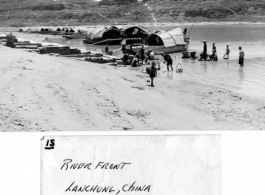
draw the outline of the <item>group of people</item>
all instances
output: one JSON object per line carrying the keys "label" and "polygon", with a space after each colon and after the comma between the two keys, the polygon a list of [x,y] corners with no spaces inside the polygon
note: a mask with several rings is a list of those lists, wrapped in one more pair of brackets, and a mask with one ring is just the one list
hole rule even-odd
{"label": "group of people", "polygon": [[148,60],[154,60],[155,58],[155,57],[154,53],[152,49],[146,50],[144,45],[142,45],[139,51],[139,52],[134,51],[131,44],[127,46],[123,44],[121,49],[123,53],[123,58],[122,58],[124,63],[130,65],[131,65],[134,67],[136,67],[148,62]]}
{"label": "group of people", "polygon": [[[153,53],[152,49],[146,50],[144,45],[143,44],[138,52],[137,52],[133,50],[132,45],[127,45],[123,44],[121,49],[123,53],[123,62],[128,65],[133,65],[131,66],[136,67],[144,64],[145,63],[147,64],[148,60],[155,60],[154,51]],[[215,43],[213,43],[212,48],[212,54],[210,55],[207,54],[207,42],[203,41],[204,45],[203,47],[203,51],[200,55],[200,59],[198,60],[205,60],[218,61],[217,51]],[[147,72],[149,75],[151,79],[151,86],[154,87],[154,79],[157,75],[157,70],[161,69],[158,61],[158,68],[155,66],[157,65],[155,61],[152,61],[151,66],[150,68],[147,68]],[[173,72],[173,61],[170,55],[163,53],[161,53],[162,56],[167,66],[167,70],[170,71],[170,68]],[[244,66],[244,52],[240,46],[239,48],[239,62],[240,66]],[[225,59],[229,59],[230,50],[228,44],[226,47],[226,52],[224,56],[222,57]],[[106,52],[109,52],[107,47]]]}
{"label": "group of people", "polygon": [[218,61],[218,59],[216,47],[215,43],[213,43],[212,50],[212,54],[210,55],[207,54],[207,43],[204,39],[203,44],[204,42],[203,51],[200,55],[200,59],[198,60],[204,60],[204,61],[208,60],[208,57],[210,61]]}
{"label": "group of people", "polygon": [[[203,44],[204,42],[203,51],[200,55],[199,61],[200,60],[204,60],[204,61],[208,60],[208,57],[210,61],[218,61],[218,59],[216,47],[215,43],[213,43],[212,50],[212,55],[208,55],[207,52],[207,43],[204,39]],[[244,66],[244,50],[243,52],[241,45],[239,48],[239,60],[238,64],[241,66]],[[229,45],[227,45],[226,48],[226,52],[224,56],[223,55],[223,59],[229,59],[230,49],[229,50]]]}

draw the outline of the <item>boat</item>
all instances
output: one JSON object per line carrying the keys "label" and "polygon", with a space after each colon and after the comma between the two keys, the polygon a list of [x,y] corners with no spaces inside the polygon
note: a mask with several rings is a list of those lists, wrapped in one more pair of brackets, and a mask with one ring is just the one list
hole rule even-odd
{"label": "boat", "polygon": [[102,28],[96,28],[88,29],[86,33],[87,34],[86,39],[84,43],[96,45],[117,45],[121,44],[122,41],[126,43],[127,45],[130,44],[140,43],[142,44],[144,40],[150,33],[148,30],[138,25],[123,27],[118,26],[114,26]]}
{"label": "boat", "polygon": [[[168,31],[163,30],[157,31],[156,31],[148,36],[145,41],[145,49],[147,50],[152,49],[155,55],[163,53],[171,53],[182,52],[187,50],[189,46],[191,41],[191,37],[188,37],[190,36],[184,34],[181,28],[176,28]],[[142,47],[140,46],[133,46],[133,49],[137,52]]]}
{"label": "boat", "polygon": [[118,44],[122,41],[121,37],[121,33],[120,30],[117,29],[112,27],[108,28],[106,27],[104,28],[96,28],[88,29],[86,32],[86,38],[84,42],[85,43],[89,44],[102,45],[110,44],[113,45]]}
{"label": "boat", "polygon": [[139,43],[139,44],[144,42],[144,40],[140,38],[125,38],[127,39],[122,38],[118,38],[116,39],[108,39],[98,42],[92,44],[95,45],[116,45],[123,44],[130,45],[134,44]]}
{"label": "boat", "polygon": [[64,28],[61,30],[61,34],[63,38],[72,39],[85,39],[86,37],[86,31],[84,29],[80,28],[77,28],[76,27],[68,29]]}
{"label": "boat", "polygon": [[134,26],[129,26],[125,28],[121,29],[121,34],[122,38],[127,39],[131,38],[135,38],[139,39],[139,38],[144,40],[145,39],[150,35],[150,31],[139,25],[132,25]]}

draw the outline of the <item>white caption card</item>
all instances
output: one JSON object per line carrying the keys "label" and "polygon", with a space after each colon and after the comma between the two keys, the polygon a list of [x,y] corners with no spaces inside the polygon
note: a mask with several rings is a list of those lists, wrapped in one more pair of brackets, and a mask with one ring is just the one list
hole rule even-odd
{"label": "white caption card", "polygon": [[62,195],[93,194],[134,195],[138,194],[147,195],[221,195],[221,135],[179,135],[177,136],[48,136],[41,140],[41,191],[42,195]]}

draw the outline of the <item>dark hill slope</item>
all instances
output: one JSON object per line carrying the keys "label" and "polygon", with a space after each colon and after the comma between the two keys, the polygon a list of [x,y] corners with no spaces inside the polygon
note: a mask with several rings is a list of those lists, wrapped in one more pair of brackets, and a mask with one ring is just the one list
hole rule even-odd
{"label": "dark hill slope", "polygon": [[92,0],[58,0],[55,2],[52,0],[0,0],[0,26],[25,26],[48,25],[80,25],[96,23],[106,24],[115,23],[142,22],[191,22],[195,21],[199,22],[206,21],[261,21],[265,22],[265,0],[212,0],[208,1],[202,0],[144,0],[140,2],[136,0],[103,0],[99,3]]}

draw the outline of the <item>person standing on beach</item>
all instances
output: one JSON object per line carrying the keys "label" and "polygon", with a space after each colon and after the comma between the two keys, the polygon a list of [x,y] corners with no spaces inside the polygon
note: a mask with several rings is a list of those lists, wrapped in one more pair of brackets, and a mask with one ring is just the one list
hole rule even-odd
{"label": "person standing on beach", "polygon": [[126,52],[126,44],[122,44],[122,48],[121,49],[124,55]]}
{"label": "person standing on beach", "polygon": [[153,84],[154,77],[158,76],[157,75],[156,62],[152,62],[151,68],[150,69],[150,73],[149,73],[151,80],[151,86],[154,87],[154,82]]}
{"label": "person standing on beach", "polygon": [[227,45],[226,52],[224,56],[223,55],[223,59],[229,59],[230,49],[229,50],[229,45]]}
{"label": "person standing on beach", "polygon": [[142,61],[142,65],[144,63],[145,57],[145,49],[143,44],[140,50],[140,58]]}
{"label": "person standing on beach", "polygon": [[239,62],[237,62],[241,65],[239,66],[244,66],[244,50],[243,52],[241,45],[239,48]]}
{"label": "person standing on beach", "polygon": [[161,55],[164,57],[165,62],[163,63],[167,63],[167,69],[169,72],[169,67],[170,65],[172,72],[173,70],[173,66],[172,68],[173,61],[171,57],[170,56],[170,55],[162,53]]}

